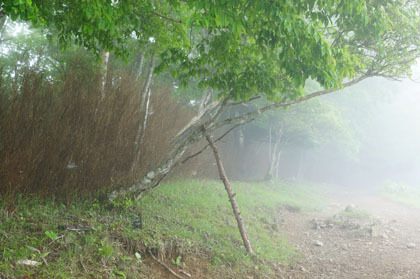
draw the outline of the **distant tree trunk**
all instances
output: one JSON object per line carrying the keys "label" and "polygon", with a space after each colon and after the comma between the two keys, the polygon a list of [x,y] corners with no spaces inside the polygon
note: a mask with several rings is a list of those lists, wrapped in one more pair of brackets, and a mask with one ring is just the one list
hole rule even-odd
{"label": "distant tree trunk", "polygon": [[101,95],[99,100],[96,106],[95,112],[95,116],[96,116],[99,110],[100,106],[102,102],[105,97],[106,93],[106,83],[108,70],[109,54],[111,53],[103,51],[102,50],[101,57],[101,72],[102,70],[100,90]]}
{"label": "distant tree trunk", "polygon": [[153,75],[153,72],[155,68],[155,54],[153,54],[151,58],[147,76],[141,93],[142,98],[141,99],[140,107],[140,111],[145,111],[145,107],[147,96],[151,83]]}
{"label": "distant tree trunk", "polygon": [[269,133],[269,168],[268,172],[266,176],[266,180],[270,180],[274,178],[278,178],[279,176],[279,171],[278,171],[281,153],[281,144],[283,139],[284,129],[282,124],[279,129],[275,133],[275,138],[273,142],[273,139],[272,126],[270,122]]}
{"label": "distant tree trunk", "polygon": [[306,156],[306,152],[305,150],[301,150],[299,156],[298,168],[297,171],[296,178],[298,181],[302,181],[304,176],[305,168]]}
{"label": "distant tree trunk", "polygon": [[237,130],[238,140],[238,146],[242,154],[243,149],[244,151],[245,145],[245,136],[242,128],[238,128]]}
{"label": "distant tree trunk", "polygon": [[144,119],[142,129],[143,133],[142,131],[140,142],[140,146],[143,141],[145,134],[145,133],[147,126],[149,115],[150,102],[151,92],[151,88],[149,88],[147,96],[146,106],[144,115]]}
{"label": "distant tree trunk", "polygon": [[205,109],[209,104],[212,100],[213,91],[210,89],[206,89],[201,98],[198,105],[198,110],[199,114],[205,110]]}
{"label": "distant tree trunk", "polygon": [[230,183],[227,177],[220,157],[218,149],[214,142],[212,137],[209,135],[207,135],[206,138],[209,144],[213,151],[218,168],[221,180],[223,181],[226,190],[228,194],[229,198],[238,226],[243,242],[243,243],[246,248],[248,254],[254,254],[242,219],[235,197],[235,195],[232,190]]}
{"label": "distant tree trunk", "polygon": [[147,125],[148,115],[148,110],[150,102],[150,93],[151,95],[150,87],[152,79],[155,66],[155,54],[153,54],[150,63],[147,76],[142,89],[141,94],[141,100],[139,110],[140,114],[144,111],[144,119],[143,124],[140,120],[137,132],[134,143],[135,157],[133,160],[131,170],[133,172],[136,170],[138,161],[140,157],[140,140],[144,137],[145,125]]}
{"label": "distant tree trunk", "polygon": [[102,75],[101,84],[101,99],[102,101],[105,96],[105,90],[107,78],[108,68],[109,57],[110,53],[108,52],[102,51],[101,56],[102,64],[101,62],[101,67],[103,71]]}
{"label": "distant tree trunk", "polygon": [[143,69],[145,54],[145,52],[141,52],[140,57],[139,64],[137,69],[136,80],[138,80],[142,74],[143,73]]}

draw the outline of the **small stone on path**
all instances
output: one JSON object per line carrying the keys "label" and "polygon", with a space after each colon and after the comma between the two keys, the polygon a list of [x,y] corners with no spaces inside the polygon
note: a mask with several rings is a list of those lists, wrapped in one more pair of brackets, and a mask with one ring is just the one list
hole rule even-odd
{"label": "small stone on path", "polygon": [[408,243],[406,246],[407,248],[412,249],[416,247],[416,244],[414,243]]}
{"label": "small stone on path", "polygon": [[354,211],[355,207],[355,205],[354,204],[350,204],[346,206],[345,210],[346,212],[350,212]]}
{"label": "small stone on path", "polygon": [[315,242],[314,240],[314,245],[320,247],[322,247],[324,245],[321,241],[317,240]]}

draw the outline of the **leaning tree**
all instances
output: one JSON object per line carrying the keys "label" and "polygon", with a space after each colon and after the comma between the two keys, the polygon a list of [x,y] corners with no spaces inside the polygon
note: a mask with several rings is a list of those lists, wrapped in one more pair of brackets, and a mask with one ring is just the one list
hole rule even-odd
{"label": "leaning tree", "polygon": [[[277,108],[286,107],[351,86],[370,77],[379,76],[396,79],[409,75],[410,69],[420,54],[420,37],[419,1],[314,1],[266,1],[171,1],[167,3],[171,9],[159,11],[152,10],[150,15],[157,15],[161,21],[184,30],[187,42],[173,46],[167,45],[160,54],[160,62],[156,71],[168,70],[179,80],[186,84],[193,78],[203,90],[201,109],[196,116],[173,140],[173,149],[165,162],[137,182],[110,193],[110,200],[128,193],[140,193],[148,191],[159,185],[160,181],[175,167],[186,160],[184,154],[188,147],[222,127],[234,127],[249,122],[260,114]],[[224,111],[234,106],[252,101],[258,98],[267,100],[253,110],[230,118],[220,118]],[[304,85],[310,79],[318,82],[323,89],[315,92],[305,92]]]}

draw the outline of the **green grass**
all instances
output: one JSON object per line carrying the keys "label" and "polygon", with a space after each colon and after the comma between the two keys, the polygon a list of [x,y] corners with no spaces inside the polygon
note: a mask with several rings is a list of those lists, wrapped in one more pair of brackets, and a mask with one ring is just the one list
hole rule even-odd
{"label": "green grass", "polygon": [[340,211],[338,214],[345,217],[354,219],[359,220],[365,220],[373,217],[372,213],[369,212],[369,211],[361,209],[353,209],[349,211],[345,210]]}
{"label": "green grass", "polygon": [[401,203],[414,208],[420,208],[420,189],[400,183],[390,182],[386,182],[381,192],[381,195],[386,198],[395,202]]}
{"label": "green grass", "polygon": [[[138,202],[131,199],[126,199],[115,202],[113,209],[107,209],[97,201],[87,201],[79,200],[66,205],[51,200],[19,199],[16,209],[12,212],[7,212],[4,200],[0,209],[0,276],[6,276],[42,278],[148,278],[145,265],[141,261],[147,257],[146,250],[151,249],[164,255],[167,261],[181,266],[188,257],[197,257],[205,259],[216,269],[220,266],[243,272],[258,266],[261,273],[270,274],[270,262],[287,264],[297,259],[298,255],[275,226],[278,219],[278,209],[283,206],[291,206],[301,211],[321,209],[324,203],[322,191],[317,188],[283,183],[232,183],[249,236],[257,257],[246,256],[227,195],[222,184],[214,181],[185,180],[167,183],[147,194]],[[77,225],[92,226],[94,230],[83,232],[74,232],[62,229],[59,225]],[[37,267],[29,267],[17,264],[22,259],[34,260],[40,263]],[[139,213],[142,217],[144,226],[141,230],[133,228],[133,221],[138,220]]]}

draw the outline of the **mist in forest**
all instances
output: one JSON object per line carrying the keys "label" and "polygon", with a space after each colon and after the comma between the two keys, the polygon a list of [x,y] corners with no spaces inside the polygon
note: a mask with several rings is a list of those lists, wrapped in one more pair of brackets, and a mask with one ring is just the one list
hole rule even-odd
{"label": "mist in forest", "polygon": [[[350,123],[350,128],[355,135],[354,139],[360,145],[353,161],[346,166],[346,160],[326,150],[325,157],[319,156],[323,163],[319,165],[323,179],[329,178],[326,172],[329,168],[332,178],[341,183],[349,183],[364,187],[377,185],[389,181],[409,184],[413,186],[420,183],[417,170],[420,165],[420,131],[419,127],[420,113],[419,107],[420,101],[420,84],[407,80],[401,82],[379,79],[370,83],[366,82],[351,90],[346,91],[341,95],[331,96],[330,98],[335,100],[337,105],[348,112],[343,114],[344,120]],[[354,98],[353,102],[345,103],[345,98]],[[376,102],[370,101],[375,96]],[[374,96],[364,96],[364,94],[371,94]],[[360,88],[360,92],[356,91]]]}
{"label": "mist in forest", "polygon": [[284,110],[277,111],[261,118],[236,132],[232,140],[241,146],[241,140],[245,142],[247,153],[242,175],[310,182],[334,184],[355,188],[378,187],[388,183],[401,183],[420,188],[420,179],[418,172],[420,165],[420,84],[413,79],[407,79],[400,81],[374,78],[347,89],[322,97],[317,100],[302,103]]}

